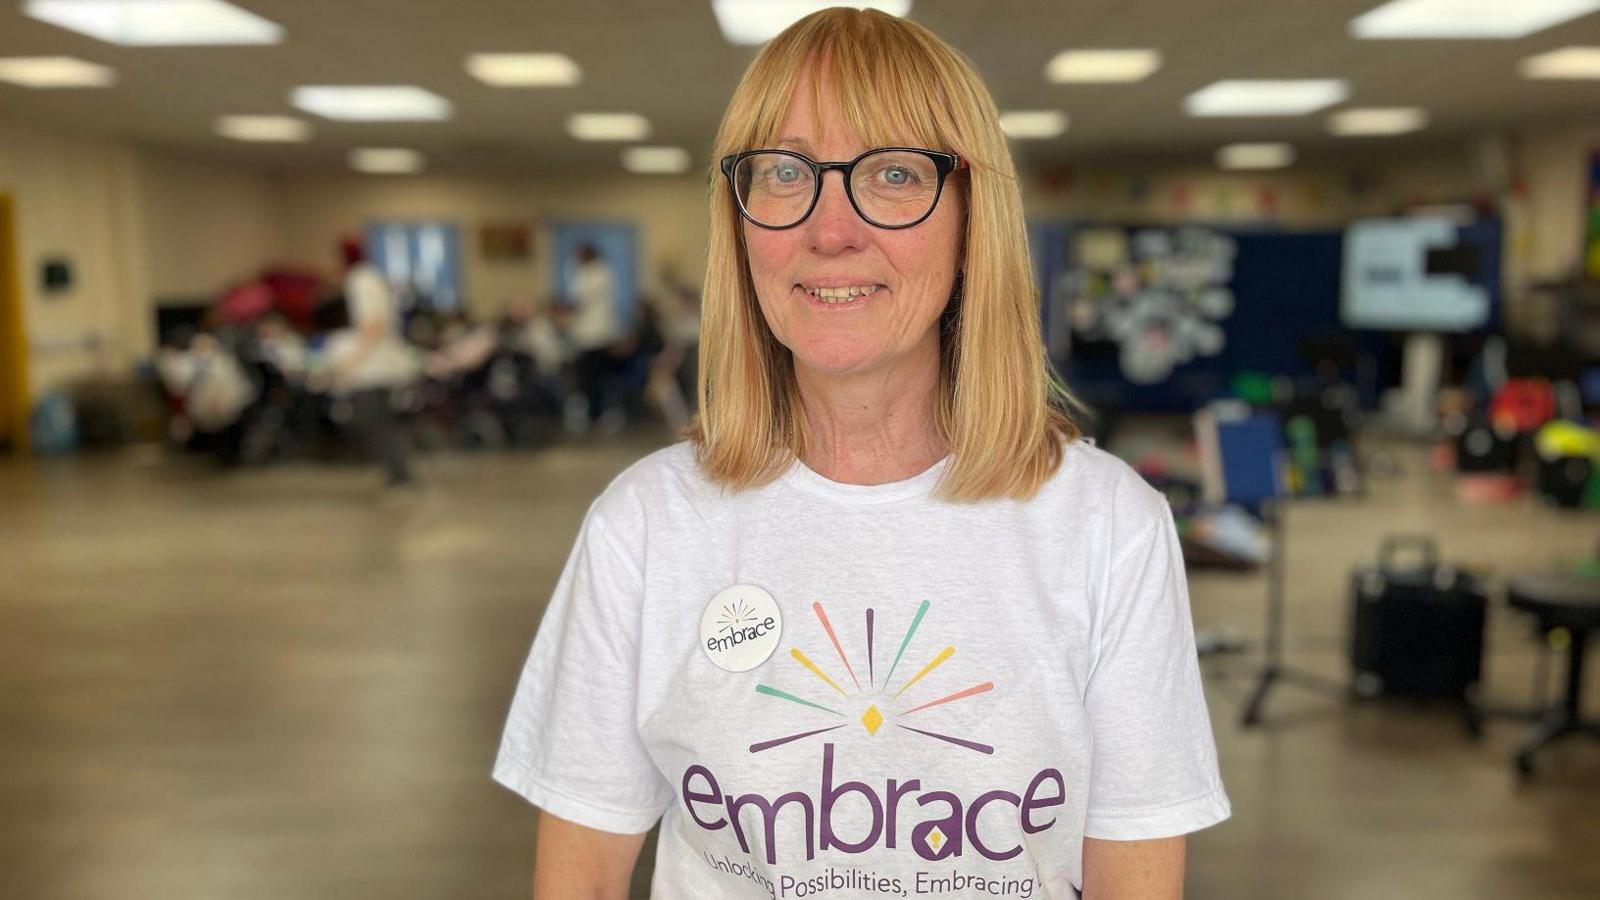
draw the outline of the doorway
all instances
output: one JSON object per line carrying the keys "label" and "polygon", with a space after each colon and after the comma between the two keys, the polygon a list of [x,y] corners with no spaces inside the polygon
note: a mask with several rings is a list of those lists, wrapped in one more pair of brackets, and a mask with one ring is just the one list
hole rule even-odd
{"label": "doorway", "polygon": [[17,236],[14,201],[9,193],[0,192],[0,453],[8,449],[22,454],[28,447],[28,362],[22,310],[21,280],[18,267]]}

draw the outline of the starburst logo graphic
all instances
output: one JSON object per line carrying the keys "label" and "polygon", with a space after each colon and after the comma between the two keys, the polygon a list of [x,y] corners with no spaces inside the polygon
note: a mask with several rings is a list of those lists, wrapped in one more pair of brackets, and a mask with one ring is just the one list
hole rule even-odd
{"label": "starburst logo graphic", "polygon": [[740,599],[731,604],[724,604],[717,621],[722,626],[721,630],[732,633],[741,626],[749,622],[754,621],[756,617],[752,608],[744,599]]}
{"label": "starburst logo graphic", "polygon": [[[821,603],[813,602],[812,607],[855,690],[850,692],[797,647],[790,649],[791,657],[841,697],[852,711],[846,713],[837,708],[840,704],[831,700],[832,706],[812,701],[764,684],[755,686],[758,693],[852,721],[810,730],[752,744],[748,752],[757,753],[799,740],[844,728],[858,722],[874,738],[885,724],[984,754],[993,754],[994,747],[980,742],[907,725],[900,721],[920,713],[994,690],[994,682],[984,682],[936,699],[902,709],[902,704],[915,702],[901,699],[907,692],[951,658],[955,652],[954,645],[946,646],[918,671],[890,693],[894,675],[930,606],[925,599],[918,608],[901,642],[883,682],[878,682],[875,675],[874,610],[870,608],[865,611],[869,686],[862,686]],[[862,703],[866,703],[866,709],[856,716]]]}

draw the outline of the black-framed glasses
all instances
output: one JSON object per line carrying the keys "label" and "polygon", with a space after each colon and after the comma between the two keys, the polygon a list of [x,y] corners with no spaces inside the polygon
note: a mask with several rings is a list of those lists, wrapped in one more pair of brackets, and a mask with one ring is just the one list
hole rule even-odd
{"label": "black-framed glasses", "polygon": [[948,174],[965,164],[956,154],[917,148],[893,147],[868,150],[850,161],[818,162],[793,151],[759,149],[726,156],[719,162],[742,216],[754,225],[775,231],[796,227],[811,214],[819,198],[825,172],[835,170],[841,171],[848,200],[861,218],[878,228],[901,229],[917,225],[933,213]]}

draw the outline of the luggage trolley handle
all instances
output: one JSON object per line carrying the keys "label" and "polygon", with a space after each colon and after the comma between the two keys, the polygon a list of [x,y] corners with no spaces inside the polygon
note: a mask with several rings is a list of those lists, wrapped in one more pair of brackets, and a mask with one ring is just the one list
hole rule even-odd
{"label": "luggage trolley handle", "polygon": [[1380,546],[1378,557],[1379,569],[1386,574],[1401,571],[1395,567],[1394,560],[1397,552],[1403,548],[1415,548],[1420,552],[1421,566],[1412,571],[1435,571],[1438,566],[1438,548],[1436,543],[1430,536],[1419,534],[1402,534],[1385,537]]}

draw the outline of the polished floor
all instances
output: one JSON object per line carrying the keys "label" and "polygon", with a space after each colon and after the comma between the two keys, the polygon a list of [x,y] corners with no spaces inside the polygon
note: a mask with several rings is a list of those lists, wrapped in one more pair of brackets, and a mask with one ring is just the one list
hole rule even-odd
{"label": "polished floor", "polygon": [[[0,900],[188,900],[192,898],[525,898],[534,840],[534,811],[487,779],[510,689],[586,504],[619,469],[662,438],[639,434],[518,455],[429,457],[420,466],[426,485],[412,497],[388,498],[364,468],[291,466],[223,474],[147,451],[63,461],[0,460]],[[1254,661],[1246,654],[1207,661],[1209,697],[1235,818],[1192,839],[1188,897],[1209,900],[1600,898],[1600,742],[1575,741],[1550,751],[1534,781],[1519,784],[1509,760],[1525,725],[1497,722],[1474,744],[1450,711],[1383,703],[1352,707],[1286,686],[1271,700],[1269,727],[1245,732],[1235,724]],[[1450,560],[1473,563],[1495,576],[1588,553],[1600,538],[1600,518],[1556,512],[1527,499],[1502,506],[1463,506],[1412,449],[1389,454],[1396,469],[1364,499],[1298,504],[1289,517],[1291,655],[1305,668],[1340,675],[1348,571],[1389,531],[1433,532]],[[1196,621],[1252,637],[1260,631],[1261,576],[1196,573],[1191,582]],[[1490,692],[1507,703],[1529,700],[1538,656],[1522,622],[1500,609],[1491,618]]]}

